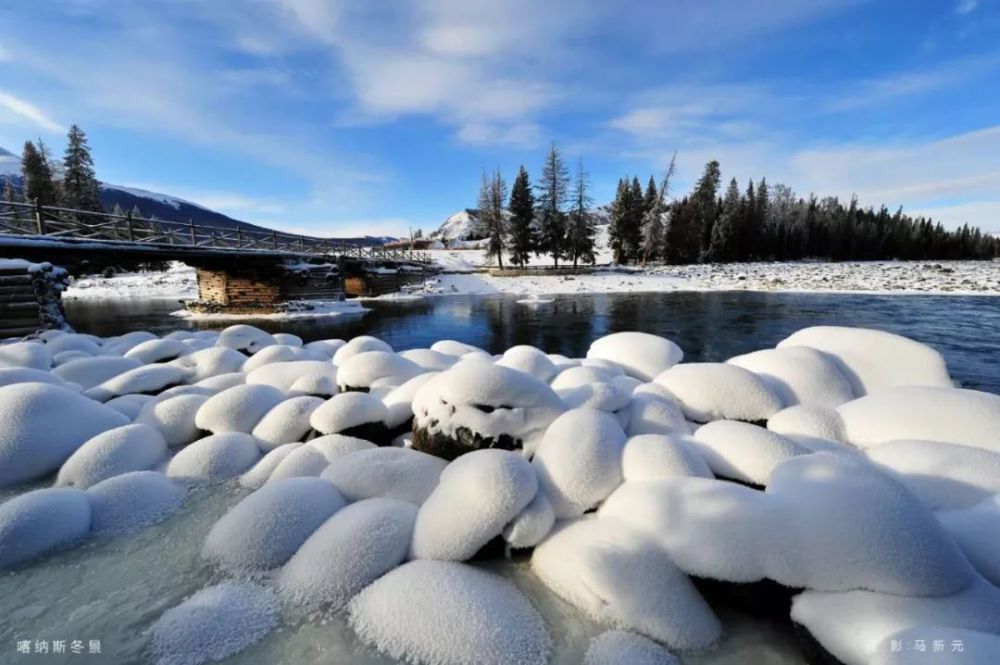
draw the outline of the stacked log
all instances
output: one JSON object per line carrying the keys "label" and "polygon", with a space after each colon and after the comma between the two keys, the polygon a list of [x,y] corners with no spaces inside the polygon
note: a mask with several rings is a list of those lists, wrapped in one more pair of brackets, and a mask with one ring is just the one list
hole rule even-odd
{"label": "stacked log", "polygon": [[44,329],[67,329],[65,314],[60,295],[68,284],[68,272],[48,263],[37,264],[18,259],[0,259],[0,337],[10,337],[28,335]]}
{"label": "stacked log", "polygon": [[428,276],[423,265],[405,263],[403,264],[367,265],[355,271],[344,280],[344,292],[350,297],[369,297],[398,292],[406,286],[422,284]]}

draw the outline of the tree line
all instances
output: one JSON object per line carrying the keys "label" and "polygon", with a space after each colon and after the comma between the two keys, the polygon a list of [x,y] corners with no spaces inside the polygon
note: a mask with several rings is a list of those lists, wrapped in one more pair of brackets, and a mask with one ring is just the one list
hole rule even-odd
{"label": "tree line", "polygon": [[[678,199],[671,196],[671,183],[677,163],[674,155],[659,182],[651,175],[644,189],[636,176],[621,178],[607,216],[609,248],[616,264],[727,262],[813,259],[840,260],[906,260],[989,259],[1000,256],[1000,239],[967,224],[951,231],[929,218],[904,214],[902,207],[891,213],[887,207],[860,207],[855,196],[845,203],[836,197],[798,197],[789,186],[750,180],[742,190],[734,177],[720,194],[721,171],[718,161],[709,161],[691,192]],[[533,183],[522,164],[510,192],[499,169],[483,174],[479,197],[480,235],[487,240],[487,256],[502,268],[505,254],[513,265],[525,266],[532,254],[551,256],[556,267],[561,259],[576,265],[595,262],[596,226],[604,215],[591,209],[589,177],[579,161],[572,179],[555,144],[546,155],[540,177]]]}

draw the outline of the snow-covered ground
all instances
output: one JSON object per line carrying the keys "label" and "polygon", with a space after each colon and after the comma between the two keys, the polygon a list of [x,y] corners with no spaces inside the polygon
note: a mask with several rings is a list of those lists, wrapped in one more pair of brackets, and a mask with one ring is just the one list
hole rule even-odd
{"label": "snow-covered ground", "polygon": [[109,278],[95,275],[75,279],[63,295],[64,299],[75,300],[140,297],[146,298],[196,299],[198,295],[197,282],[195,269],[179,262],[171,262],[167,271],[155,272],[122,273]]}

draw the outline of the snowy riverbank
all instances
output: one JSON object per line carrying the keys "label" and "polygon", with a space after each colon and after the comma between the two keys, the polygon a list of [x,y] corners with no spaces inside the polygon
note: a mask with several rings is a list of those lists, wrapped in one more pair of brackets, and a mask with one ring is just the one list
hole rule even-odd
{"label": "snowy riverbank", "polygon": [[[961,646],[963,663],[994,664],[1000,657],[1000,395],[955,388],[943,356],[927,345],[881,331],[838,327],[806,327],[769,348],[716,362],[690,362],[670,338],[624,331],[593,339],[584,357],[571,358],[521,344],[496,355],[453,339],[399,352],[373,336],[315,341],[237,324],[220,331],[135,332],[108,338],[54,331],[0,349],[0,634],[42,636],[56,624],[68,639],[99,639],[101,653],[116,662],[203,663],[236,654],[234,664],[269,662],[308,665],[318,660],[447,665],[678,663],[672,653],[695,654],[702,665],[767,662],[800,665],[809,657],[849,665],[910,665],[895,646],[919,640]],[[750,619],[734,630],[733,606]]]}
{"label": "snowy riverbank", "polygon": [[156,272],[123,273],[110,277],[92,275],[74,279],[64,293],[63,298],[69,300],[124,298],[196,299],[198,295],[197,281],[195,269],[179,262],[171,262],[166,271]]}

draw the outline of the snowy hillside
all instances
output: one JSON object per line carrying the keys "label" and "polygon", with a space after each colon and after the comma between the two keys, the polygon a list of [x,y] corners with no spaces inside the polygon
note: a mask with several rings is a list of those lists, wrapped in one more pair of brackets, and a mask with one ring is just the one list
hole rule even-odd
{"label": "snowy hillside", "polygon": [[466,208],[448,217],[438,229],[430,234],[430,239],[439,240],[444,242],[456,240],[466,240],[480,236],[479,227],[479,210]]}
{"label": "snowy hillside", "polygon": [[16,155],[0,147],[0,175],[6,176],[9,175],[20,175],[20,158]]}

